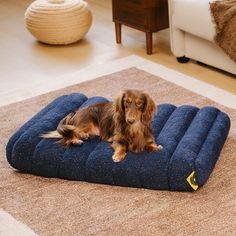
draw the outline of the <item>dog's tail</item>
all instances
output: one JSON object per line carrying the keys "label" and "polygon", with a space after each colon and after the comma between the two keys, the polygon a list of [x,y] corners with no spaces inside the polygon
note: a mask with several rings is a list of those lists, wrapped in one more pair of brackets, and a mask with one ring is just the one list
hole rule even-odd
{"label": "dog's tail", "polygon": [[47,133],[40,135],[40,137],[45,138],[49,138],[62,139],[66,140],[71,139],[74,135],[74,130],[77,128],[73,125],[73,121],[72,119],[75,114],[76,113],[70,113],[70,114],[66,116],[66,117],[62,119],[58,125],[57,129],[55,131],[51,131]]}
{"label": "dog's tail", "polygon": [[63,138],[63,137],[60,133],[59,134],[57,130],[53,131],[51,131],[47,133],[41,134],[40,137],[45,138],[57,138],[55,139]]}

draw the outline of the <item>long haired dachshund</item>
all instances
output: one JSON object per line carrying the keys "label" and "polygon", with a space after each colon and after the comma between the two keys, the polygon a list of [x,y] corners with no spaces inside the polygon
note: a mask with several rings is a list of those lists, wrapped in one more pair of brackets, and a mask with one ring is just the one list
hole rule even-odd
{"label": "long haired dachshund", "polygon": [[125,90],[118,96],[114,102],[106,102],[93,105],[80,109],[73,113],[71,113],[61,120],[56,130],[42,135],[45,138],[59,138],[61,143],[67,148],[72,144],[79,145],[83,143],[83,140],[96,136],[100,136],[101,139],[110,142],[113,149],[114,149],[114,153],[112,157],[114,162],[119,162],[125,158],[127,150],[134,152],[142,152],[146,146],[147,151],[150,152],[157,151],[162,149],[161,145],[158,146],[155,142],[150,125],[156,109],[155,103],[147,93],[137,90]]}

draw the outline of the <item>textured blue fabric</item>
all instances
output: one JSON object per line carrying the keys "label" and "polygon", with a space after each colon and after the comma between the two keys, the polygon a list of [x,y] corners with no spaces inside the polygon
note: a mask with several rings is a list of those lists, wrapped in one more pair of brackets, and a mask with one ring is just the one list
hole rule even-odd
{"label": "textured blue fabric", "polygon": [[62,96],[54,100],[19,129],[10,139],[7,145],[7,159],[11,166],[25,172],[47,177],[54,177],[73,180],[77,180],[114,185],[153,189],[185,191],[193,191],[193,187],[186,179],[194,172],[195,183],[200,187],[205,184],[211,173],[219,156],[228,134],[230,127],[230,120],[228,115],[213,107],[205,107],[201,109],[193,106],[183,106],[177,107],[171,104],[162,104],[158,106],[157,112],[152,123],[153,132],[157,142],[163,146],[163,150],[152,153],[143,152],[136,154],[128,151],[126,158],[119,163],[114,163],[112,160],[113,151],[109,143],[102,141],[98,138],[94,138],[86,141],[80,146],[72,146],[68,149],[64,149],[62,145],[57,143],[54,139],[44,139],[40,138],[40,134],[55,129],[61,119],[71,112],[79,108],[102,102],[109,102],[106,98],[100,97],[87,98],[84,94],[75,93],[68,95]]}

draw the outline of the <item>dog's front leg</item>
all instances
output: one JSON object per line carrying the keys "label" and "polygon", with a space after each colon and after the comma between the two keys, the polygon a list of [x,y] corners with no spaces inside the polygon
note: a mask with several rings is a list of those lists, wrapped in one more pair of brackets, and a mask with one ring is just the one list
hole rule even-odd
{"label": "dog's front leg", "polygon": [[126,146],[117,142],[113,142],[112,144],[113,150],[114,148],[114,153],[112,157],[113,161],[115,162],[119,162],[121,161],[125,158],[126,154]]}
{"label": "dog's front leg", "polygon": [[146,145],[147,149],[147,150],[150,154],[150,152],[159,151],[163,149],[164,148],[160,145],[155,144],[157,143],[149,143]]}
{"label": "dog's front leg", "polygon": [[154,137],[150,137],[152,138],[148,139],[146,146],[147,150],[149,153],[152,152],[159,151],[163,149],[164,148],[160,145],[157,145],[155,142]]}

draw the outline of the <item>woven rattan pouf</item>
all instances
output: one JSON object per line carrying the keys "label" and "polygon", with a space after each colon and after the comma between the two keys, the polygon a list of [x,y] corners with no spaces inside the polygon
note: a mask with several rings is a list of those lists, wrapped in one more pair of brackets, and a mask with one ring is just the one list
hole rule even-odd
{"label": "woven rattan pouf", "polygon": [[83,38],[88,31],[91,25],[92,21],[92,16],[87,3],[82,0],[36,0],[28,7],[26,11],[25,16],[26,27],[35,38],[42,42],[50,44],[56,44],[63,45],[73,43]]}

